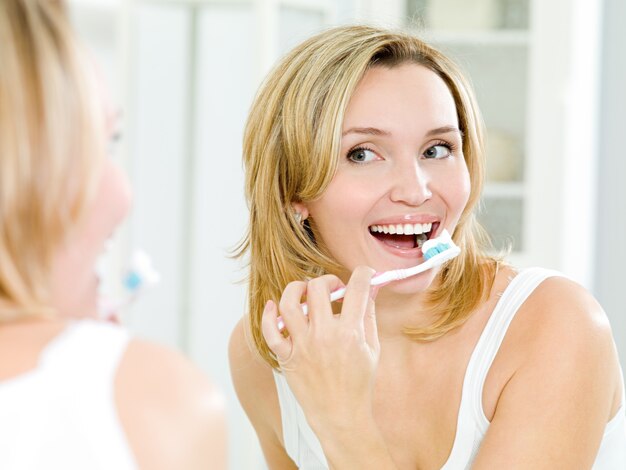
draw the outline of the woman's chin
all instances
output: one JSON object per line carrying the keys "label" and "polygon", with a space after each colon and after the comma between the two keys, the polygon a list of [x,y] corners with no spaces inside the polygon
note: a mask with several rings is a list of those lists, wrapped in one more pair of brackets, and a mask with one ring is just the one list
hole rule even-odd
{"label": "woman's chin", "polygon": [[422,294],[430,288],[435,280],[437,272],[431,270],[403,280],[393,282],[389,284],[384,288],[388,295],[397,295],[406,296]]}
{"label": "woman's chin", "polygon": [[72,309],[72,313],[71,316],[75,318],[99,318],[99,281],[95,276],[94,278],[81,297],[76,299],[75,305]]}

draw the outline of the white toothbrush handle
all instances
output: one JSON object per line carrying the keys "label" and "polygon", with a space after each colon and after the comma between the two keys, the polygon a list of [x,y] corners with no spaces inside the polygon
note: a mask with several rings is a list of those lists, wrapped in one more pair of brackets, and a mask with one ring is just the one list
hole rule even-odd
{"label": "white toothbrush handle", "polygon": [[[394,281],[403,279],[408,276],[402,274],[404,270],[393,270],[380,273],[373,276],[370,282],[370,286],[380,286]],[[345,297],[346,291],[346,287],[343,287],[330,293],[330,302],[332,303]],[[306,303],[302,303],[301,306],[305,315],[308,313],[308,308]],[[428,269],[429,266],[425,266],[424,269]],[[421,264],[426,264],[427,262]]]}
{"label": "white toothbrush handle", "polygon": [[[428,259],[419,265],[410,268],[387,271],[376,275],[370,281],[370,286],[381,286],[396,281],[408,278],[414,276],[434,267],[438,266],[455,257],[460,253],[460,249],[449,240],[452,245],[444,251]],[[330,301],[333,302],[343,298],[347,292],[345,287],[333,291],[330,296]],[[278,317],[278,327],[281,332],[285,326],[282,317]],[[301,304],[304,315],[308,315],[308,307],[306,303]],[[449,236],[445,230],[445,235]]]}
{"label": "white toothbrush handle", "polygon": [[[344,297],[346,293],[346,288],[344,287],[331,292],[330,298],[330,302],[334,302]],[[277,325],[280,332],[285,328],[284,320],[279,316]],[[302,303],[301,306],[304,315],[308,315],[308,307],[306,303]]]}
{"label": "white toothbrush handle", "polygon": [[[330,301],[331,303],[341,299],[345,296],[346,292],[346,288],[344,287],[331,292],[330,297]],[[309,314],[308,313],[308,308],[306,303],[302,303],[301,306],[305,315]]]}
{"label": "white toothbrush handle", "polygon": [[[408,269],[401,269],[388,271],[377,274],[371,279],[370,284],[372,286],[381,286],[394,281],[401,280],[420,273],[432,267],[433,263],[431,260],[427,260],[418,266],[410,270]],[[346,295],[346,288],[344,287],[331,292],[330,299],[331,303],[341,299]],[[302,303],[301,305],[304,315],[308,315],[308,307],[306,303]],[[282,330],[285,326],[282,318],[279,318],[278,325],[279,330]]]}
{"label": "white toothbrush handle", "polygon": [[[380,273],[371,278],[370,285],[373,286],[378,286],[386,284],[393,281],[405,278],[398,274],[403,270],[394,270]],[[332,303],[345,297],[346,291],[346,287],[343,287],[330,293],[330,302]],[[284,330],[285,325],[282,317],[279,316],[277,325],[280,331]],[[308,315],[308,307],[306,302],[299,305],[301,305],[304,315]]]}

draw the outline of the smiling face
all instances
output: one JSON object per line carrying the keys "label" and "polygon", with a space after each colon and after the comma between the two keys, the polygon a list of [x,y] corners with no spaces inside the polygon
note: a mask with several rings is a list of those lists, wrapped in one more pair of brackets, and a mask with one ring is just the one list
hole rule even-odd
{"label": "smiling face", "polygon": [[[67,240],[58,251],[53,263],[52,286],[52,304],[63,317],[98,317],[99,278],[96,273],[96,263],[103,253],[116,228],[120,225],[127,215],[131,204],[131,191],[127,177],[120,167],[110,158],[106,158],[102,164],[92,200],[78,226],[74,228]],[[106,135],[110,141],[116,139],[118,114],[113,108],[103,84],[99,83],[99,90],[102,96],[102,102]]]}
{"label": "smiling face", "polygon": [[[376,66],[368,70],[352,96],[347,108],[342,130],[341,155],[336,175],[320,198],[302,205],[301,210],[308,212],[316,238],[347,271],[352,271],[356,266],[365,264],[379,271],[410,267],[422,262],[421,242],[439,235],[445,227],[452,234],[471,193],[469,175],[462,151],[462,142],[454,100],[444,81],[431,70],[417,64],[407,63],[391,68]],[[434,278],[437,270],[430,270],[418,276],[393,284],[390,288],[407,293],[426,289]]]}

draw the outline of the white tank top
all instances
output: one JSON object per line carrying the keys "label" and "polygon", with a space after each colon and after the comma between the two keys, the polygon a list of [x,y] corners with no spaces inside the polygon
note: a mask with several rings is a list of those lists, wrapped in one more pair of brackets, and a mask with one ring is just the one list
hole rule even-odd
{"label": "white tank top", "polygon": [[[504,291],[484,329],[473,351],[465,374],[462,395],[458,417],[456,434],[452,450],[442,470],[458,470],[470,468],[490,423],[485,416],[482,406],[483,387],[488,372],[513,318],[521,305],[541,282],[550,276],[562,276],[559,272],[538,268],[530,268],[521,271],[511,282]],[[292,393],[283,375],[274,371],[274,375],[280,407],[284,444],[287,453],[301,470],[325,470],[329,468],[320,443],[307,422],[304,413]],[[626,398],[622,397],[622,406],[606,426],[601,445],[592,470],[626,470],[626,419],[625,406]]]}
{"label": "white tank top", "polygon": [[137,467],[118,416],[114,400],[114,381],[120,360],[129,343],[129,334],[125,329],[111,324],[88,320],[82,320],[70,324],[42,350],[37,368],[0,383],[0,469],[5,470],[105,470],[135,470]]}

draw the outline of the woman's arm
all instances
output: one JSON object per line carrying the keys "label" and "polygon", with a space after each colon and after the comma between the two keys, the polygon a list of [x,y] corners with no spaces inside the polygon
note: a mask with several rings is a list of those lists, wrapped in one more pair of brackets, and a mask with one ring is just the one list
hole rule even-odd
{"label": "woman's arm", "polygon": [[543,282],[518,312],[503,344],[517,363],[498,400],[491,424],[474,463],[474,469],[506,468],[511,469],[552,469],[556,468],[589,469],[593,464],[607,422],[617,410],[621,388],[618,361],[608,321],[600,306],[585,290],[571,281],[561,278],[552,278]]}
{"label": "woman's arm", "polygon": [[124,355],[117,374],[115,386],[115,399],[121,421],[139,468],[150,470],[165,470],[178,469],[197,470],[209,468],[219,470],[227,470],[227,433],[223,398],[202,372],[180,354],[162,346],[133,339]]}
{"label": "woman's arm", "polygon": [[245,327],[242,319],[237,325],[232,333],[229,345],[229,357],[231,374],[237,395],[256,432],[269,469],[283,470],[298,469],[294,463],[287,454],[284,448],[282,436],[282,425],[277,393],[271,367],[251,351],[245,337]]}

